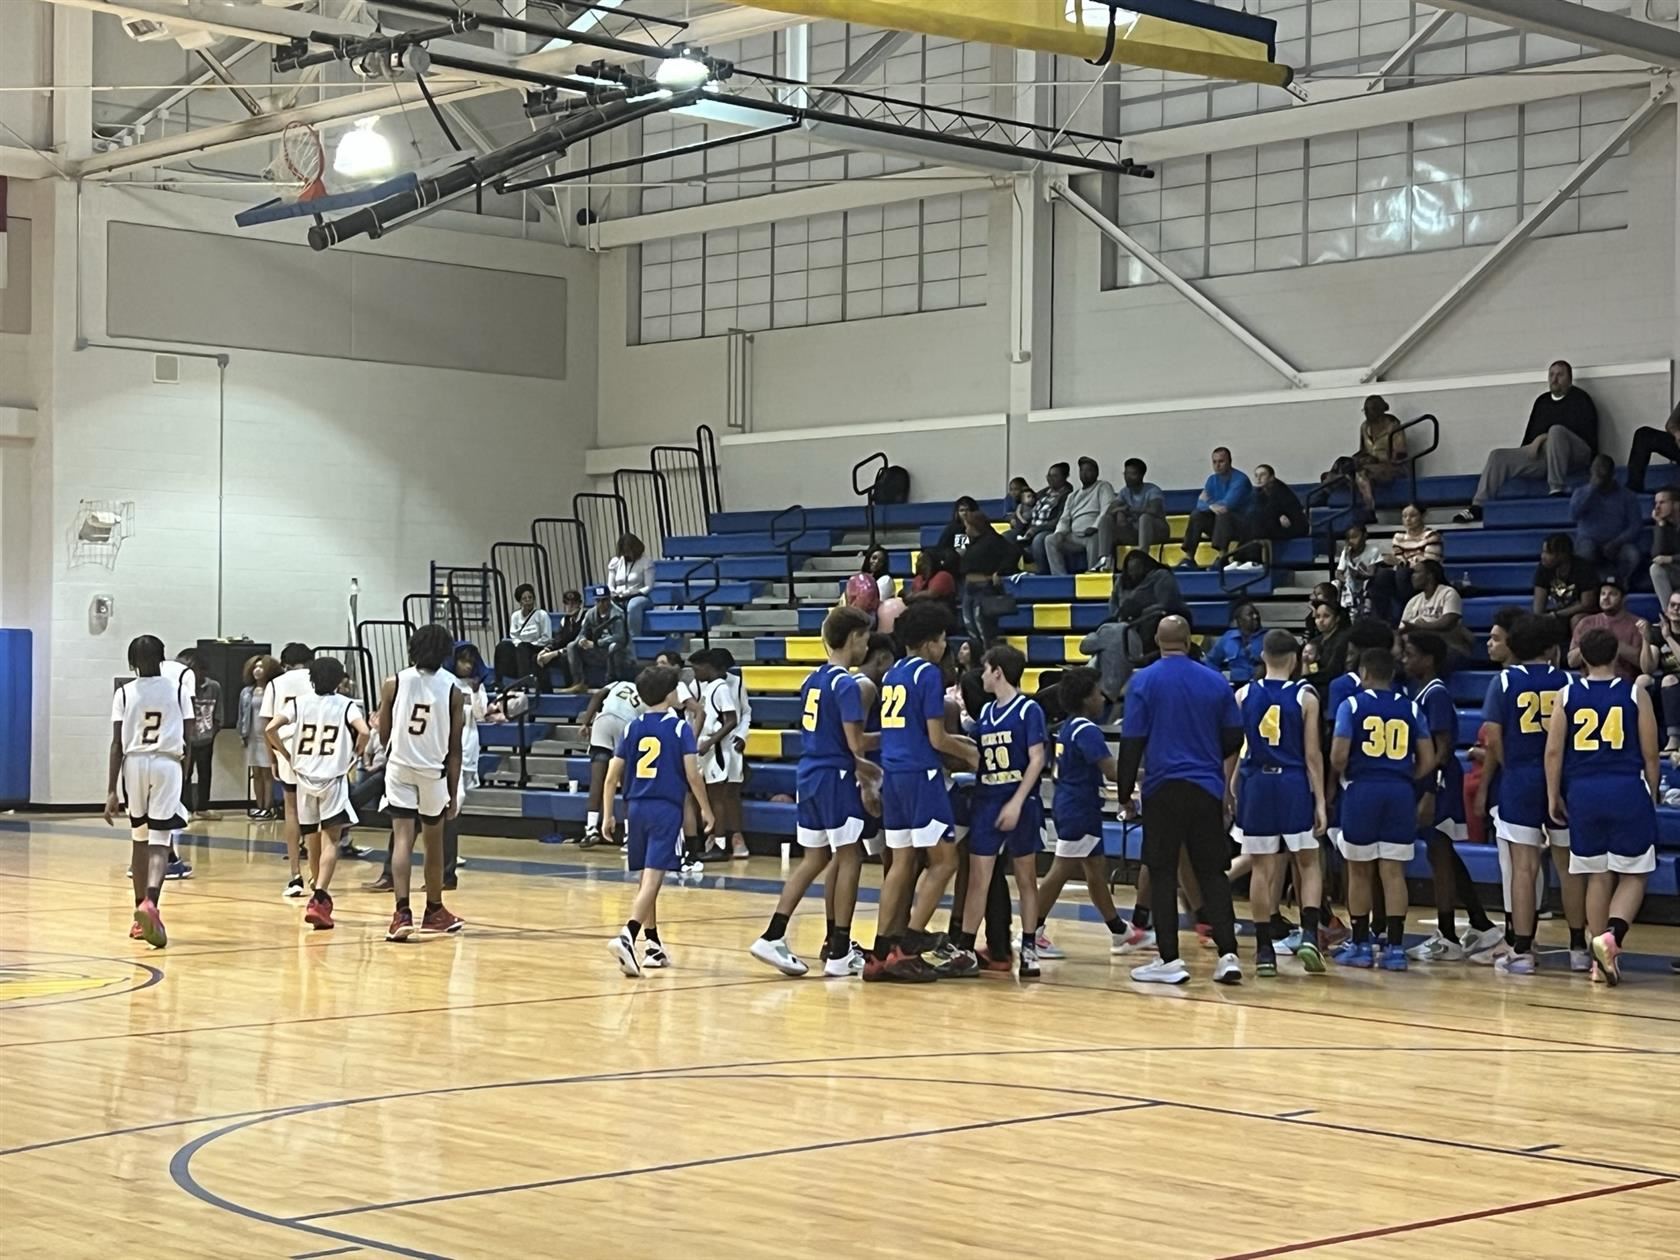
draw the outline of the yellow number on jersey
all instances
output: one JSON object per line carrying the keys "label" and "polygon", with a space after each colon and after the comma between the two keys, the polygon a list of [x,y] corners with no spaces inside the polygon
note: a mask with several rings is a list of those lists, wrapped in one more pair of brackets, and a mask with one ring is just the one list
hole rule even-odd
{"label": "yellow number on jersey", "polygon": [[1555,691],[1525,692],[1520,694],[1517,699],[1520,712],[1519,729],[1523,734],[1540,734],[1544,732],[1544,722],[1552,716],[1559,693]]}
{"label": "yellow number on jersey", "polygon": [[814,732],[817,728],[818,714],[821,692],[817,689],[811,689],[806,695],[802,719],[803,730],[807,732]]}
{"label": "yellow number on jersey", "polygon": [[908,698],[908,688],[901,684],[883,686],[881,700],[881,725],[883,729],[902,729],[905,725],[904,711]]}
{"label": "yellow number on jersey", "polygon": [[988,773],[1008,771],[1010,767],[1010,759],[1009,748],[1005,746],[988,746],[981,749],[984,763],[984,770]]}
{"label": "yellow number on jersey", "polygon": [[1403,760],[1409,756],[1410,726],[1406,721],[1396,718],[1385,720],[1373,714],[1364,719],[1363,728],[1367,737],[1360,750],[1368,758],[1383,760]]}
{"label": "yellow number on jersey", "polygon": [[1616,707],[1604,714],[1601,722],[1599,712],[1591,709],[1578,710],[1573,716],[1575,730],[1573,742],[1574,750],[1580,752],[1596,752],[1603,746],[1619,751],[1623,748],[1625,735],[1622,708]]}
{"label": "yellow number on jersey", "polygon": [[1281,743],[1281,711],[1279,705],[1273,704],[1263,714],[1258,725],[1258,733],[1268,744],[1275,747]]}
{"label": "yellow number on jersey", "polygon": [[648,735],[642,737],[638,744],[638,756],[635,773],[637,778],[651,778],[656,776],[658,759],[661,748],[661,742],[656,736]]}

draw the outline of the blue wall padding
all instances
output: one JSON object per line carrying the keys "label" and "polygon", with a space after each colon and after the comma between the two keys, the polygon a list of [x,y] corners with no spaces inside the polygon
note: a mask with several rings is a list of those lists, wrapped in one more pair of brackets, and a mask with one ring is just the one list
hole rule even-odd
{"label": "blue wall padding", "polygon": [[30,792],[32,673],[32,636],[30,631],[21,629],[0,629],[0,805],[26,803]]}

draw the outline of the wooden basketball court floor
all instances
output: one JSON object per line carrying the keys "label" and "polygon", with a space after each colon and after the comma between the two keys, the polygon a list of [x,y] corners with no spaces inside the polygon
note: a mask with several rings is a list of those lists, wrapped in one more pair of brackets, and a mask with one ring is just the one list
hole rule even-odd
{"label": "wooden basketball court floor", "polygon": [[[186,848],[198,878],[167,887],[168,950],[128,941],[127,838],[92,819],[0,820],[0,1253],[8,1257],[802,1257],[1086,1256],[1191,1257],[1466,1255],[1673,1257],[1680,1249],[1680,988],[1661,955],[1680,947],[1680,932],[1639,929],[1634,944],[1650,954],[1614,992],[1557,971],[1516,979],[1462,966],[1310,978],[1298,972],[1228,990],[1208,983],[1208,957],[1191,957],[1195,982],[1178,990],[1131,986],[1099,923],[1062,917],[1052,925],[1070,956],[1033,984],[997,978],[910,988],[778,977],[747,957],[781,877],[774,858],[732,865],[733,875],[665,889],[659,909],[676,968],[634,982],[620,977],[603,945],[630,904],[618,854],[467,837],[469,863],[451,903],[471,924],[462,936],[385,944],[389,898],[355,891],[376,866],[342,866],[336,932],[311,934],[285,899],[275,827],[214,822]],[[815,900],[791,932],[796,946],[814,951],[823,927]]]}

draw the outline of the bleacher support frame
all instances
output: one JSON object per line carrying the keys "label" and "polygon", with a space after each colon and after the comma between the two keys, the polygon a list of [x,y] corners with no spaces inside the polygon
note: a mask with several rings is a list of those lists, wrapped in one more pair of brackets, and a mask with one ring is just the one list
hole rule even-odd
{"label": "bleacher support frame", "polygon": [[[868,548],[873,549],[877,544],[877,529],[875,511],[875,489],[881,472],[891,465],[885,451],[875,451],[853,465],[852,472],[852,483],[854,493],[864,498],[866,523],[868,534]],[[873,466],[875,471],[867,486],[860,484],[860,471]]]}

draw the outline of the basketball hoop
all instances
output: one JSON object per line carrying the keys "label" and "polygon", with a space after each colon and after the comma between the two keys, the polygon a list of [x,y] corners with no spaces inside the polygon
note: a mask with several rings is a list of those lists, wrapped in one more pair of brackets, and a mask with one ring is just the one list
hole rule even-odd
{"label": "basketball hoop", "polygon": [[302,202],[310,201],[326,195],[326,189],[322,179],[325,167],[325,154],[318,133],[309,125],[293,122],[284,129],[282,139],[282,158],[287,169],[302,187],[295,200]]}

